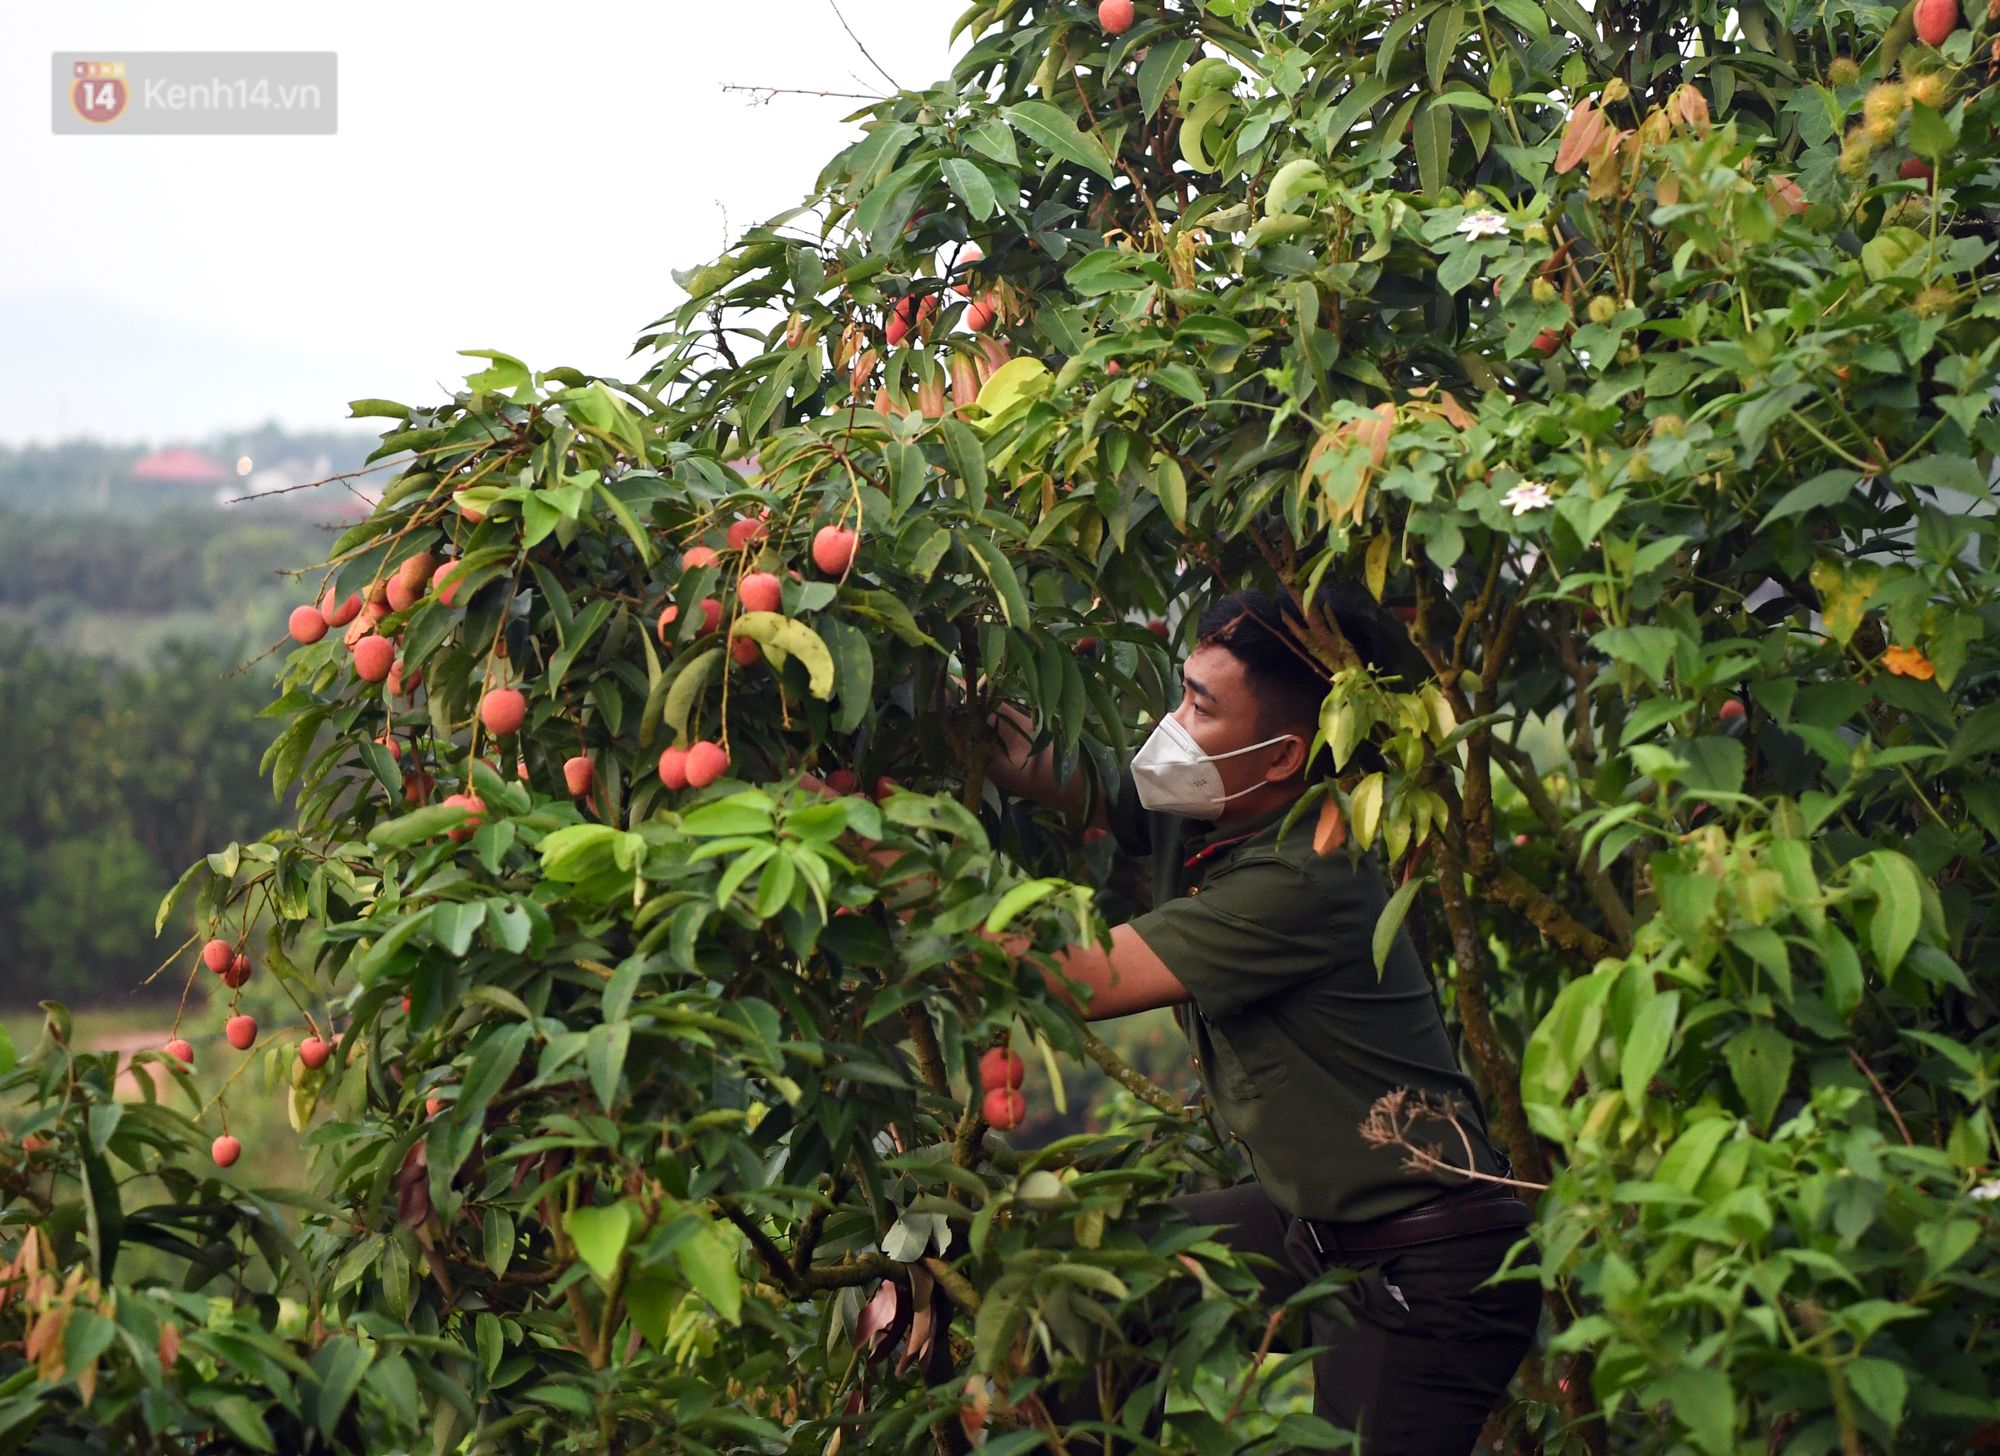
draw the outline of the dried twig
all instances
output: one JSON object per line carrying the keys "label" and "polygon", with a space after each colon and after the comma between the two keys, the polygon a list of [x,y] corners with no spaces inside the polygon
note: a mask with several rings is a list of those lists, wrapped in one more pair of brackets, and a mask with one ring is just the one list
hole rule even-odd
{"label": "dried twig", "polygon": [[[1426,1093],[1397,1089],[1375,1100],[1359,1130],[1363,1142],[1372,1147],[1395,1147],[1405,1151],[1404,1169],[1414,1172],[1450,1174],[1464,1179],[1538,1192],[1548,1189],[1547,1183],[1483,1173],[1470,1166],[1473,1156],[1469,1134],[1458,1116],[1463,1105],[1455,1098],[1435,1098]],[[1467,1165],[1463,1167],[1440,1155],[1434,1146],[1413,1142],[1410,1133],[1417,1122],[1425,1120],[1444,1122],[1457,1133],[1466,1151]]]}

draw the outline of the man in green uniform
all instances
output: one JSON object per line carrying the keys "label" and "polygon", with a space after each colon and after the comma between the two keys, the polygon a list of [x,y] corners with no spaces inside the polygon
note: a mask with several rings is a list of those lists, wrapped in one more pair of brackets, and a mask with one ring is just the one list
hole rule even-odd
{"label": "man in green uniform", "polygon": [[[1509,1168],[1488,1137],[1478,1095],[1456,1060],[1425,966],[1400,930],[1378,976],[1370,946],[1387,894],[1374,859],[1315,853],[1310,813],[1281,838],[1278,826],[1310,780],[1309,753],[1327,680],[1300,642],[1296,609],[1259,592],[1238,592],[1205,612],[1184,671],[1184,698],[1135,755],[1111,802],[1093,807],[1082,775],[1058,783],[1048,750],[1032,751],[1030,724],[1006,714],[991,774],[1002,788],[1111,828],[1125,853],[1152,857],[1153,908],[1113,930],[1110,950],[1078,945],[1058,957],[1066,978],[1088,988],[1081,1009],[1093,1021],[1171,1005],[1182,1015],[1209,1104],[1247,1154],[1255,1178],[1231,1188],[1174,1199],[1193,1223],[1225,1225],[1224,1242],[1275,1261],[1259,1277],[1274,1306],[1336,1264],[1360,1271],[1339,1297],[1349,1318],[1312,1317],[1309,1341],[1330,1348],[1314,1360],[1316,1413],[1361,1435],[1368,1456],[1465,1456],[1531,1342],[1541,1301],[1532,1280],[1480,1288],[1524,1234],[1531,1214],[1502,1181]],[[1463,1138],[1439,1122],[1437,1148],[1473,1174],[1411,1172],[1398,1149],[1368,1146],[1357,1131],[1377,1099],[1400,1088],[1459,1104]],[[1384,655],[1385,622],[1351,607],[1335,615],[1365,658]],[[1062,1413],[1072,1420],[1096,1416],[1093,1400]]]}

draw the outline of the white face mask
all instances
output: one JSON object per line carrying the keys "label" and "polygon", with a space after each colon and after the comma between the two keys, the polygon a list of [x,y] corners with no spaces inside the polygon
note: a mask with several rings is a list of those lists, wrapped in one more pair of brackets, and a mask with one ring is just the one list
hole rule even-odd
{"label": "white face mask", "polygon": [[1141,803],[1147,810],[1174,813],[1202,820],[1215,820],[1229,801],[1262,787],[1261,781],[1231,794],[1225,794],[1217,761],[1279,743],[1297,735],[1283,734],[1225,754],[1206,755],[1178,719],[1171,716],[1161,719],[1132,760],[1131,769]]}

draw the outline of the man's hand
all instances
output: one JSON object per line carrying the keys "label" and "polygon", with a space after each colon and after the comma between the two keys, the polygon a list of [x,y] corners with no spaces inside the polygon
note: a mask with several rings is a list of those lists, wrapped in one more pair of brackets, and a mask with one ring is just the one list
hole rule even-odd
{"label": "man's hand", "polygon": [[1101,795],[1091,795],[1084,769],[1080,766],[1064,781],[1058,781],[1055,773],[1053,744],[1037,752],[1032,749],[1035,727],[1023,712],[1007,703],[994,704],[990,721],[997,739],[987,763],[987,776],[1005,791],[1060,811],[1073,820],[1083,821],[1088,810],[1088,827],[1108,827]]}
{"label": "man's hand", "polygon": [[[1060,973],[1043,969],[1044,980],[1055,995],[1087,1021],[1104,1020],[1189,1001],[1191,997],[1183,984],[1129,924],[1113,928],[1109,952],[1097,946],[1071,946],[1055,955]],[[1024,958],[1031,948],[1026,936],[993,936],[1016,961]],[[1087,1004],[1078,1001],[1064,981],[1081,982],[1091,992]]]}

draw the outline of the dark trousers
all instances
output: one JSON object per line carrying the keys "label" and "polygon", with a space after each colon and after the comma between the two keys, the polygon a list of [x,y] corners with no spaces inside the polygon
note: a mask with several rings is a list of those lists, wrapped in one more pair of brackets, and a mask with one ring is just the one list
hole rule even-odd
{"label": "dark trousers", "polygon": [[[1459,1237],[1339,1262],[1362,1275],[1327,1300],[1328,1312],[1306,1314],[1306,1345],[1328,1347],[1313,1359],[1314,1412],[1340,1429],[1359,1431],[1365,1456],[1466,1456],[1531,1344],[1541,1309],[1540,1287],[1531,1279],[1481,1288],[1522,1234],[1510,1229]],[[1215,1192],[1184,1195],[1171,1201],[1192,1224],[1225,1225],[1216,1238],[1239,1252],[1262,1255],[1278,1267],[1255,1266],[1268,1304],[1273,1309],[1335,1264],[1316,1253],[1305,1231],[1252,1181]],[[1057,1422],[1102,1419],[1095,1393],[1088,1389],[1049,1402]],[[1071,1443],[1073,1451],[1101,1450],[1094,1439]],[[1125,1389],[1152,1374],[1142,1371]]]}

